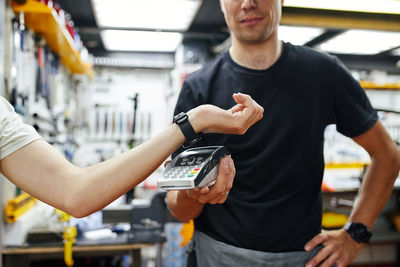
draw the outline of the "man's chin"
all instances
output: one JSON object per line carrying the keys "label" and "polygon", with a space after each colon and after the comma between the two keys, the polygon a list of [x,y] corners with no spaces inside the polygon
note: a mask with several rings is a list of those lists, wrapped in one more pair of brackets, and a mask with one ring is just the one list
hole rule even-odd
{"label": "man's chin", "polygon": [[262,43],[268,40],[263,36],[241,36],[239,39],[240,41],[249,45],[254,45]]}

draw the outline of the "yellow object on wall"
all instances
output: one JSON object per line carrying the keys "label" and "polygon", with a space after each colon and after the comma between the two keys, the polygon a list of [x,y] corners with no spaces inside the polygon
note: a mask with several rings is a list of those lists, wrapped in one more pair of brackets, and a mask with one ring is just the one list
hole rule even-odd
{"label": "yellow object on wall", "polygon": [[65,212],[58,209],[55,209],[55,213],[58,215],[59,219],[59,221],[63,221],[65,222],[69,221],[72,216],[66,213]]}
{"label": "yellow object on wall", "polygon": [[36,199],[26,193],[21,194],[15,198],[9,200],[6,207],[6,222],[8,223],[12,223],[16,221],[18,217],[19,217],[33,207],[36,203]]}
{"label": "yellow object on wall", "polygon": [[[74,242],[75,244],[77,234],[77,230],[76,226],[66,226],[63,232],[64,250],[64,261],[66,265],[66,266],[71,267],[74,265],[74,261],[72,255],[72,249]],[[60,209],[55,209],[55,212],[61,222],[68,223],[72,216],[63,211],[59,210]]]}
{"label": "yellow object on wall", "polygon": [[194,229],[194,224],[193,220],[191,220],[187,223],[183,223],[182,228],[180,232],[180,233],[182,237],[182,241],[180,245],[183,247],[184,246],[191,240],[193,235]]}
{"label": "yellow object on wall", "polygon": [[64,261],[66,265],[66,266],[70,267],[74,265],[74,261],[72,257],[72,247],[75,242],[75,239],[77,235],[77,228],[74,226],[69,226],[67,227],[66,227],[63,233],[64,243]]}
{"label": "yellow object on wall", "polygon": [[325,228],[329,229],[336,228],[340,228],[344,226],[348,220],[348,216],[346,216],[346,215],[333,212],[329,212],[327,211],[323,213],[322,220],[322,227]]}

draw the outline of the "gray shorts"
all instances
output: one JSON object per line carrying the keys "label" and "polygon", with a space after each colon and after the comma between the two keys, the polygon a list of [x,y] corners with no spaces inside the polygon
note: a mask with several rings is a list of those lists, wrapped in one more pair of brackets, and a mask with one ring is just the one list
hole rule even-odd
{"label": "gray shorts", "polygon": [[322,248],[319,247],[310,252],[301,251],[295,252],[271,253],[246,249],[232,246],[216,240],[199,231],[195,231],[193,237],[192,243],[189,247],[189,251],[194,250],[195,254],[195,258],[189,256],[187,263],[187,267],[238,267],[245,267],[249,266],[254,267],[294,267],[303,266]]}

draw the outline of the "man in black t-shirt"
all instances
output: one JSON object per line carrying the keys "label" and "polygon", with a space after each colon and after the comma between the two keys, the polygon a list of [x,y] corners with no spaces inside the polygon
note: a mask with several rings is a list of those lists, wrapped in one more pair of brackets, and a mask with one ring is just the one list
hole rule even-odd
{"label": "man in black t-shirt", "polygon": [[[217,58],[186,78],[175,109],[175,115],[199,105],[209,103],[226,109],[234,104],[228,97],[237,91],[248,94],[265,109],[264,118],[241,136],[214,134],[205,135],[195,146],[224,145],[231,151],[236,169],[236,175],[232,186],[220,187],[215,186],[192,190],[170,191],[167,195],[168,206],[175,217],[182,221],[194,219],[195,225],[194,244],[197,266],[305,266],[316,266],[321,263],[325,266],[344,266],[350,263],[368,240],[369,230],[390,195],[400,167],[400,156],[396,146],[383,127],[363,90],[337,58],[308,48],[278,41],[277,28],[281,15],[281,0],[219,0],[232,37],[232,45],[229,52],[221,54]],[[321,232],[322,201],[321,186],[324,168],[323,147],[325,126],[335,123],[339,132],[351,138],[371,154],[371,164],[365,176],[358,201],[349,219],[348,229]]]}

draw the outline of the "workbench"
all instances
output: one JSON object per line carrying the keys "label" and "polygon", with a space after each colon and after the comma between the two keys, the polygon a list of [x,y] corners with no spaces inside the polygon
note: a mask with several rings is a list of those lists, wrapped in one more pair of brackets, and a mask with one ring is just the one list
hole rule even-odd
{"label": "workbench", "polygon": [[[156,266],[161,267],[161,248],[163,241],[157,240],[140,243],[129,243],[126,233],[112,239],[88,240],[77,240],[73,247],[73,258],[76,259],[80,257],[88,257],[120,255],[129,255],[130,261],[130,266],[135,267],[141,267],[141,249],[144,248],[154,246],[156,247]],[[4,267],[29,267],[32,261],[35,261],[49,259],[63,259],[64,251],[63,244],[36,244],[34,245],[30,245],[14,247],[3,247],[2,254]]]}

